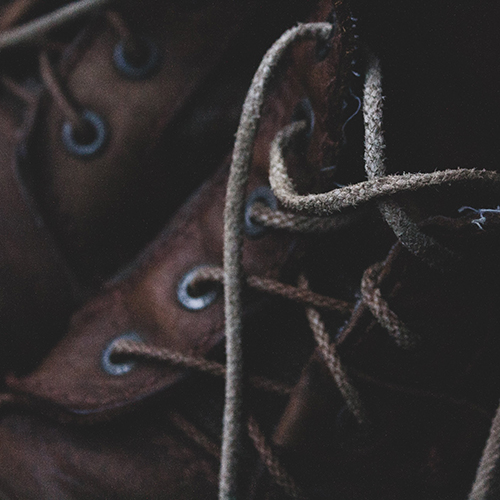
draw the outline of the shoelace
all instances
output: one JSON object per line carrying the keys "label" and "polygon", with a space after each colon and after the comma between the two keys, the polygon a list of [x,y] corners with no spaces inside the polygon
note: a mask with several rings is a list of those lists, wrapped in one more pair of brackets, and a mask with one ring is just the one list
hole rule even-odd
{"label": "shoelace", "polygon": [[[273,191],[285,207],[298,213],[271,211],[266,207],[255,206],[253,216],[265,226],[301,232],[331,231],[350,223],[353,218],[352,214],[336,214],[343,209],[358,206],[373,200],[378,202],[381,213],[400,241],[412,252],[434,267],[440,268],[452,255],[450,251],[420,231],[418,227],[396,203],[389,199],[391,195],[446,183],[479,183],[484,187],[497,189],[500,176],[494,171],[460,169],[417,174],[386,175],[384,164],[384,143],[382,131],[382,101],[380,68],[377,59],[372,59],[367,75],[364,96],[366,181],[337,189],[328,193],[301,196],[296,193],[286,170],[284,150],[306,125],[302,122],[293,123],[278,134],[271,147],[270,180]],[[225,291],[227,367],[204,360],[195,359],[131,342],[118,344],[114,351],[165,360],[183,365],[226,376],[226,401],[224,417],[220,483],[220,500],[236,499],[238,463],[237,453],[244,420],[242,409],[243,385],[241,331],[243,271],[241,264],[242,234],[245,192],[253,144],[268,83],[283,55],[292,44],[303,39],[316,39],[326,41],[330,38],[332,27],[329,23],[303,24],[286,32],[266,54],[254,78],[244,106],[233,155],[225,213],[224,286]],[[248,279],[248,284],[263,291],[277,294],[306,304],[309,323],[325,360],[350,410],[361,424],[368,419],[358,393],[351,383],[339,359],[334,345],[330,342],[319,312],[314,307],[328,307],[344,313],[353,306],[307,291],[305,279],[298,288],[254,277]],[[361,288],[363,298],[358,305],[365,304],[401,347],[410,348],[417,341],[389,308],[378,289],[377,276],[382,264],[375,264],[365,272]],[[106,0],[84,0],[61,9],[56,13],[0,36],[0,49],[31,40],[67,21],[107,3]],[[500,408],[494,420],[489,437],[469,499],[480,500],[487,496],[500,454]],[[254,419],[249,419],[249,433],[271,474],[290,496],[300,499],[303,495],[272,453]],[[198,442],[207,441],[182,417],[174,413],[173,420]],[[270,381],[258,381],[253,384],[287,394],[290,389]],[[47,57],[42,56],[40,65],[45,66],[46,81],[52,79]],[[221,280],[221,272],[211,270],[203,279]],[[1,404],[10,404],[14,398],[6,393],[0,400]]]}
{"label": "shoelace", "polygon": [[[288,31],[273,45],[264,58],[254,78],[245,102],[236,140],[227,192],[225,219],[225,246],[224,251],[227,373],[222,456],[220,483],[220,500],[227,500],[236,497],[237,488],[236,479],[238,471],[238,448],[241,434],[243,383],[243,358],[241,337],[242,325],[242,309],[241,294],[243,270],[241,264],[242,244],[243,204],[252,150],[267,87],[277,65],[289,46],[299,40],[315,38],[324,41],[330,36],[332,27],[329,23],[314,23],[301,25]],[[274,193],[286,208],[302,214],[326,215],[331,216],[342,209],[363,204],[372,200],[381,200],[396,193],[418,190],[429,186],[455,182],[478,183],[484,186],[498,188],[500,177],[496,172],[460,169],[435,172],[397,175],[386,175],[383,163],[384,141],[382,130],[382,107],[381,74],[378,61],[372,58],[367,74],[364,99],[365,137],[365,162],[369,180],[322,194],[298,195],[287,173],[283,150],[290,141],[306,124],[298,122],[291,124],[278,134],[271,147],[270,162],[270,183]],[[426,255],[429,248],[438,249],[435,253],[439,256],[439,247],[419,229],[397,205],[393,204],[380,209],[399,240],[418,255]],[[352,409],[358,405],[354,397],[349,405]],[[402,345],[406,335],[399,335]],[[437,266],[442,259],[438,258]],[[381,309],[373,307],[374,311]]]}
{"label": "shoelace", "polygon": [[[79,0],[24,25],[13,28],[5,32],[0,34],[0,50],[16,46],[35,42],[55,28],[63,25],[82,16],[109,4],[111,0]],[[23,5],[22,0],[18,0],[11,8],[12,16],[7,27],[16,22],[17,18],[21,16],[25,9],[30,8],[30,4]],[[19,10],[16,4],[21,4]]]}
{"label": "shoelace", "polygon": [[[496,172],[460,169],[423,174],[385,175],[383,155],[381,71],[378,60],[373,58],[367,72],[363,107],[365,123],[365,158],[368,181],[337,189],[329,193],[301,196],[296,193],[287,173],[284,150],[307,125],[303,122],[292,123],[279,133],[271,146],[270,173],[271,187],[284,206],[299,212],[328,215],[329,218],[272,210],[257,204],[251,213],[264,226],[301,232],[315,232],[330,231],[352,223],[353,214],[332,215],[337,211],[378,200],[380,211],[398,238],[409,250],[436,268],[443,266],[453,256],[450,251],[422,232],[398,205],[385,199],[394,194],[447,183],[477,183],[498,189],[500,177]],[[200,269],[198,279],[220,281],[225,275],[226,315],[226,337],[234,336],[236,354],[228,347],[227,356],[226,383],[230,389],[226,395],[226,413],[221,470],[221,499],[233,498],[236,490],[234,476],[237,465],[233,455],[238,446],[236,436],[241,430],[240,401],[234,399],[242,390],[237,383],[241,364],[237,360],[230,373],[230,354],[240,356],[241,305],[239,301],[242,285],[241,259],[233,258],[242,249],[234,244],[237,237],[241,238],[243,202],[242,186],[246,180],[253,139],[267,81],[286,48],[298,39],[316,37],[326,39],[330,36],[331,26],[323,22],[300,26],[284,34],[266,55],[255,77],[245,104],[233,158],[232,177],[229,181],[225,231],[226,245],[225,274],[219,269]],[[337,306],[326,297],[312,297],[304,278],[298,288],[257,277],[247,277],[246,284],[265,292],[277,294],[304,304],[311,329],[327,366],[351,412],[362,426],[369,425],[369,417],[358,392],[351,382],[340,360],[334,343],[330,342],[325,326],[316,307],[328,302],[330,306]],[[402,348],[410,349],[418,343],[418,338],[410,332],[388,305],[381,294],[377,278],[384,263],[377,263],[365,270],[361,285],[362,302]],[[256,440],[257,424],[253,419],[253,440],[261,456],[268,467],[270,473],[292,497],[299,498],[304,496],[283,469],[260,433]],[[115,346],[115,352],[147,356],[157,360],[176,357],[174,353],[129,341],[122,341]],[[184,359],[178,363],[207,371],[206,360]],[[240,211],[238,221],[233,212]],[[228,289],[233,291],[228,300]]]}

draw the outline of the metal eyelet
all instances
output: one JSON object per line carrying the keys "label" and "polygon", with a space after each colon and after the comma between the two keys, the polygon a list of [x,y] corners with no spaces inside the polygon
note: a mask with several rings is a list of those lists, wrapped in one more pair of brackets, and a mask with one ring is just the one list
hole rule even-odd
{"label": "metal eyelet", "polygon": [[103,119],[95,112],[88,110],[84,110],[82,114],[82,118],[90,127],[92,134],[91,139],[88,143],[77,138],[73,126],[70,122],[64,122],[62,129],[62,142],[69,153],[75,156],[82,157],[91,157],[97,155],[104,147],[108,138],[108,128]]}
{"label": "metal eyelet", "polygon": [[207,283],[206,291],[205,289],[201,294],[194,295],[191,285],[197,273],[198,269],[206,266],[197,266],[186,273],[181,279],[178,284],[177,295],[178,300],[182,306],[191,311],[198,311],[204,309],[217,300],[221,292],[221,285],[218,283]]}
{"label": "metal eyelet", "polygon": [[260,203],[268,207],[273,210],[277,210],[278,205],[275,197],[271,189],[267,186],[259,186],[249,196],[246,203],[245,212],[245,222],[244,229],[247,236],[251,238],[258,238],[264,235],[268,228],[252,220],[251,213],[252,208],[255,203]]}
{"label": "metal eyelet", "polygon": [[125,77],[132,80],[139,80],[147,78],[152,75],[159,65],[160,55],[158,47],[153,41],[146,37],[138,37],[137,40],[144,52],[144,55],[138,63],[131,61],[127,54],[125,40],[121,40],[115,45],[113,56],[113,61],[116,69]]}
{"label": "metal eyelet", "polygon": [[119,340],[129,340],[137,342],[142,342],[141,337],[135,332],[128,332],[112,340],[104,350],[101,357],[101,365],[104,371],[110,375],[119,376],[129,373],[134,367],[136,363],[135,361],[131,361],[120,363],[113,362],[111,359],[115,346]]}
{"label": "metal eyelet", "polygon": [[306,132],[305,133],[308,140],[312,135],[314,130],[315,124],[315,114],[311,103],[308,98],[304,98],[297,104],[292,114],[291,121],[294,122],[298,121],[305,120],[307,124]]}

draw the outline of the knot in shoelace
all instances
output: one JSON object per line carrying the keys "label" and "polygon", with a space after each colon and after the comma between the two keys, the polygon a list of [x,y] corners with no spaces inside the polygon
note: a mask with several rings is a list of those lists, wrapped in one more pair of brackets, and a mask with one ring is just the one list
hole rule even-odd
{"label": "knot in shoelace", "polygon": [[[385,145],[382,124],[383,105],[380,62],[372,56],[367,71],[363,103],[363,113],[365,125],[365,168],[368,180],[320,194],[298,195],[286,169],[285,149],[307,125],[304,121],[292,123],[277,134],[270,151],[270,184],[274,193],[285,208],[294,211],[294,215],[279,215],[274,217],[258,208],[254,214],[264,223],[277,227],[300,228],[307,232],[312,225],[318,224],[317,230],[333,229],[345,225],[345,214],[336,214],[343,209],[357,207],[372,201],[377,202],[380,212],[399,240],[407,249],[433,268],[442,269],[448,261],[455,258],[453,252],[422,232],[404,209],[391,199],[393,195],[445,184],[464,183],[498,191],[500,187],[500,175],[493,171],[461,169],[411,174],[387,175],[384,163]],[[243,271],[241,263],[243,241],[242,232],[245,190],[248,180],[251,155],[266,92],[270,79],[288,47],[297,41],[307,39],[327,40],[333,28],[327,23],[313,23],[299,26],[288,31],[268,51],[255,75],[244,105],[236,140],[227,191],[225,219],[224,277],[226,314],[226,346],[227,362],[226,399],[220,482],[220,500],[235,499],[237,494],[238,454],[243,417],[242,404],[243,390],[241,322],[242,312],[241,292]],[[335,347],[328,338],[320,314],[314,308],[308,307],[307,314],[311,328],[330,371],[349,408],[360,424],[364,424],[368,418],[359,394],[350,381],[339,359]],[[419,341],[389,308],[374,283],[380,263],[366,270],[361,288],[363,300],[379,322],[402,348],[411,348]],[[331,218],[327,224],[317,222],[317,216]]]}
{"label": "knot in shoelace", "polygon": [[[351,381],[327,332],[318,309],[329,308],[344,314],[352,312],[352,304],[318,295],[308,289],[305,277],[296,287],[252,275],[245,278],[241,267],[242,231],[245,191],[253,143],[268,81],[286,49],[297,40],[311,38],[328,39],[332,28],[327,22],[298,26],[284,34],[266,54],[255,76],[244,106],[234,152],[228,189],[225,217],[225,268],[201,268],[193,285],[206,281],[224,282],[226,306],[226,324],[227,368],[217,367],[217,375],[226,375],[226,407],[222,453],[220,499],[233,498],[237,465],[236,455],[243,418],[242,397],[243,375],[241,371],[241,289],[244,284],[261,291],[281,296],[304,304],[309,323],[320,352],[347,406],[360,425],[369,426],[370,419],[361,397]],[[383,152],[381,72],[378,60],[372,58],[367,72],[363,104],[365,124],[365,161],[368,180],[323,194],[298,195],[288,174],[285,159],[285,151],[306,126],[305,121],[292,123],[279,132],[270,149],[270,183],[273,191],[284,207],[293,211],[273,210],[257,202],[252,208],[251,217],[266,227],[304,233],[333,231],[353,223],[360,214],[359,209],[351,213],[336,213],[341,210],[361,206],[372,201],[378,202],[379,210],[398,238],[409,250],[433,267],[438,268],[454,256],[452,252],[422,232],[399,205],[389,199],[392,195],[448,183],[477,183],[498,189],[500,177],[496,172],[459,169],[428,173],[386,175]],[[365,271],[361,285],[362,301],[400,347],[411,350],[418,342],[418,337],[411,333],[383,299],[377,282],[382,263],[376,263]],[[165,360],[173,354],[129,342],[116,345],[116,352],[142,355]],[[271,446],[261,444],[264,436],[260,436],[258,449],[264,463],[273,464],[267,468],[280,485],[286,474],[276,458],[270,462]],[[192,360],[181,356],[183,366],[210,371],[207,360]],[[259,386],[274,391],[272,380]],[[291,496],[302,497],[295,486],[293,495],[283,486]],[[295,484],[290,477],[284,484]]]}
{"label": "knot in shoelace", "polygon": [[[246,420],[249,434],[270,474],[291,498],[305,498],[304,494],[278,460],[253,416],[246,419],[243,411],[242,308],[241,292],[244,285],[303,304],[312,331],[320,352],[348,408],[360,424],[369,425],[369,414],[339,357],[335,343],[331,341],[318,309],[334,310],[344,315],[353,313],[353,304],[317,294],[309,290],[306,278],[302,277],[297,287],[266,278],[245,275],[242,266],[244,204],[252,151],[265,97],[271,80],[284,55],[294,43],[303,40],[318,40],[328,44],[334,27],[329,23],[310,23],[297,26],[284,33],[265,55],[254,77],[244,105],[236,140],[227,191],[224,232],[224,268],[207,268],[199,270],[198,281],[215,281],[224,283],[226,328],[226,365],[176,352],[131,341],[121,341],[115,345],[115,354],[148,358],[198,370],[226,378],[226,399],[221,450],[180,415],[172,413],[170,420],[215,456],[221,456],[220,500],[234,500],[237,496],[238,460],[243,424]],[[493,171],[461,169],[423,173],[388,175],[384,163],[385,146],[382,123],[383,101],[379,60],[372,56],[366,75],[363,103],[365,130],[365,167],[367,180],[319,194],[298,195],[288,174],[285,155],[287,148],[306,126],[305,122],[293,122],[278,133],[270,149],[270,184],[274,193],[287,211],[276,210],[257,204],[252,209],[252,217],[266,227],[303,233],[333,231],[355,222],[363,205],[373,201],[398,239],[407,249],[432,267],[440,269],[457,256],[431,237],[425,235],[402,207],[392,199],[393,195],[445,184],[460,183],[498,190],[500,186],[500,176]],[[362,301],[401,348],[411,348],[419,341],[390,309],[379,288],[378,277],[382,264],[378,263],[366,270],[361,285]],[[107,5],[107,0],[84,0],[67,6],[56,13],[0,35],[0,49],[36,39],[54,27],[96,8]],[[500,453],[500,409],[495,419],[470,499],[482,500],[489,490],[492,476]],[[66,94],[53,69],[47,51],[41,51],[40,66],[42,78],[57,104],[75,128],[85,133],[80,111]],[[134,44],[126,25],[118,14],[111,12],[105,17],[114,27],[119,37],[125,40],[131,57],[140,57],[140,47]],[[292,390],[285,384],[251,375],[248,380],[253,387],[286,395]],[[7,393],[1,401],[10,404],[11,398]],[[341,210],[358,208],[347,214]]]}

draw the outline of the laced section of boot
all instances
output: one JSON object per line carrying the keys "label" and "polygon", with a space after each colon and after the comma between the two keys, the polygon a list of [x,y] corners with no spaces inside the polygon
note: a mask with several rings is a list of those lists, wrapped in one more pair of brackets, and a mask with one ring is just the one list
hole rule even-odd
{"label": "laced section of boot", "polygon": [[[246,416],[243,410],[245,381],[255,388],[287,395],[291,389],[283,383],[257,377],[245,377],[242,337],[243,287],[248,286],[304,304],[311,329],[321,354],[349,409],[361,426],[370,426],[370,416],[339,357],[335,343],[331,342],[318,309],[324,308],[355,316],[366,306],[400,347],[411,350],[419,341],[389,308],[380,291],[380,272],[384,263],[377,263],[366,270],[361,285],[362,300],[356,305],[322,296],[308,290],[305,278],[295,287],[259,277],[246,277],[242,265],[242,255],[245,213],[245,198],[254,143],[267,90],[280,62],[291,46],[298,41],[315,39],[326,43],[331,38],[333,27],[328,23],[311,23],[300,25],[285,32],[265,55],[254,77],[245,102],[236,138],[228,183],[224,221],[224,269],[200,269],[199,281],[222,281],[224,286],[226,331],[226,366],[210,361],[131,341],[121,341],[116,344],[114,353],[152,359],[202,371],[226,379],[219,496],[220,500],[234,500],[238,498],[239,455],[245,423],[252,441],[275,481],[292,498],[306,498],[272,451],[254,418]],[[306,129],[306,122],[292,123],[279,132],[272,144],[270,155],[270,182],[273,192],[285,208],[295,212],[276,211],[272,213],[268,208],[256,205],[251,216],[267,227],[302,232],[324,232],[339,229],[351,223],[358,216],[341,212],[347,209],[353,209],[374,202],[400,242],[413,253],[434,268],[441,268],[454,254],[425,233],[391,197],[396,194],[416,191],[444,184],[464,184],[499,191],[500,175],[492,171],[468,169],[447,170],[427,173],[387,175],[384,163],[385,144],[382,129],[382,95],[380,63],[372,57],[367,71],[363,107],[365,126],[365,167],[367,180],[319,194],[298,195],[288,174],[285,159],[286,148]],[[477,479],[470,498],[476,500],[487,498],[500,456],[500,412],[499,408],[479,469]],[[220,452],[199,431],[181,416],[174,415],[172,422],[217,457]],[[7,394],[0,396],[0,404],[15,404],[15,397]]]}
{"label": "laced section of boot", "polygon": [[[227,193],[225,217],[224,273],[219,269],[203,269],[199,271],[198,280],[224,281],[225,298],[227,367],[218,366],[217,375],[226,376],[226,400],[223,429],[220,482],[220,500],[237,499],[238,451],[245,418],[242,409],[244,377],[241,331],[242,304],[241,293],[244,285],[295,300],[305,305],[309,323],[320,352],[349,409],[360,425],[370,427],[370,418],[359,393],[352,383],[327,332],[317,308],[327,307],[345,313],[347,309],[355,316],[365,306],[402,349],[412,349],[419,340],[399,319],[383,298],[380,289],[380,272],[385,263],[376,263],[365,271],[361,285],[362,299],[355,308],[315,294],[308,290],[304,277],[297,288],[256,277],[245,277],[241,264],[246,188],[253,145],[268,84],[280,60],[291,44],[304,39],[328,40],[333,26],[327,23],[312,23],[298,26],[285,33],[266,54],[254,78],[246,99],[237,135]],[[336,213],[342,210],[376,202],[384,218],[402,244],[432,267],[440,269],[454,254],[430,237],[425,235],[398,204],[389,198],[393,195],[445,184],[462,183],[500,190],[500,174],[484,170],[459,169],[425,173],[387,175],[384,163],[385,144],[382,129],[382,96],[380,63],[372,57],[367,71],[363,107],[365,126],[365,156],[367,180],[326,193],[305,195],[297,194],[286,169],[285,150],[306,127],[306,122],[292,123],[279,132],[271,147],[270,162],[270,183],[274,193],[285,207],[296,212],[273,211],[262,205],[253,206],[252,216],[262,224],[272,228],[303,232],[323,232],[342,228],[354,220],[352,214]],[[272,477],[292,498],[304,498],[295,483],[282,467],[262,435],[253,430],[250,435]],[[138,343],[121,341],[114,352],[148,357],[159,360],[172,360],[172,354],[153,347],[140,347]],[[207,361],[174,356],[183,365],[209,372]],[[488,451],[485,467],[488,471],[497,456]],[[272,390],[273,383],[268,381],[265,388]],[[257,386],[250,376],[250,385]],[[498,433],[491,433],[499,440]]]}
{"label": "laced section of boot", "polygon": [[[243,388],[242,315],[241,291],[243,282],[242,258],[244,209],[244,200],[252,151],[268,83],[287,47],[298,40],[310,38],[325,40],[331,35],[332,26],[326,22],[301,25],[286,32],[266,54],[254,78],[245,102],[236,140],[227,191],[225,218],[225,246],[224,250],[227,375],[222,458],[220,481],[220,500],[228,500],[237,497],[238,453],[241,432]],[[286,169],[284,149],[306,126],[305,122],[292,123],[279,133],[271,146],[270,161],[270,183],[274,193],[285,207],[301,214],[331,216],[344,209],[361,205],[370,201],[382,201],[392,195],[447,183],[476,183],[499,189],[500,176],[495,172],[460,169],[437,172],[396,175],[384,175],[382,152],[385,146],[381,120],[382,101],[380,65],[376,59],[372,59],[366,78],[364,111],[366,127],[365,142],[368,180],[321,194],[299,195],[296,191]],[[389,217],[389,223],[398,237],[403,233],[408,246],[414,247],[414,243],[424,242],[424,248],[436,248],[435,244],[413,224],[408,226],[409,218],[394,204],[395,217]],[[400,338],[409,337],[405,332]],[[357,407],[354,402],[349,407]],[[382,206],[383,213],[388,211]]]}
{"label": "laced section of boot", "polygon": [[[285,298],[304,305],[312,332],[320,353],[347,405],[359,424],[366,428],[370,426],[369,417],[358,392],[352,383],[338,355],[335,344],[330,341],[329,336],[318,309],[335,311],[344,316],[353,313],[353,304],[309,291],[306,279],[302,276],[298,287],[284,284],[274,280],[250,275],[246,280],[246,285],[256,290]],[[191,356],[165,348],[161,348],[132,340],[121,339],[115,343],[112,354],[152,360],[159,362],[165,362],[169,365],[192,369],[217,377],[227,377],[227,370],[223,364],[202,358]],[[292,498],[307,498],[277,458],[254,418],[250,416],[247,427],[248,434],[268,471],[278,485]],[[262,390],[286,397],[290,394],[292,387],[279,381],[251,375],[247,378],[248,383],[253,389]],[[379,303],[385,304],[377,287],[376,278],[372,276],[373,272],[370,267],[371,274],[365,280],[367,284],[362,288],[363,300],[373,309],[382,308],[383,312],[378,315],[383,316],[386,311]],[[223,269],[211,266],[197,268],[196,275],[190,285],[196,294],[196,288],[208,283],[220,283],[223,278]],[[184,425],[179,428],[197,443],[210,441],[203,433],[183,417]],[[402,325],[394,314],[389,310],[396,322],[392,330],[395,337],[402,336],[397,330],[397,325]],[[373,301],[373,295],[381,298]]]}
{"label": "laced section of boot", "polygon": [[[62,140],[67,150],[73,154],[84,157],[96,154],[105,146],[108,134],[106,120],[90,110],[83,109],[71,98],[53,67],[49,55],[49,49],[62,49],[44,38],[52,30],[96,10],[108,6],[110,0],[79,0],[33,21],[0,34],[0,50],[26,44],[40,43],[41,49],[39,55],[39,65],[42,82],[66,120],[62,132]],[[156,68],[159,56],[156,46],[147,39],[133,34],[120,14],[108,8],[102,15],[117,34],[117,44],[112,55],[117,71],[125,78],[136,80],[148,77]],[[13,22],[24,14],[35,2],[28,3],[24,0],[18,0],[11,5],[9,23]],[[2,83],[10,90],[27,102],[31,103],[32,99],[21,85],[3,76]]]}
{"label": "laced section of boot", "polygon": [[[495,171],[460,169],[435,172],[397,175],[386,175],[383,155],[385,144],[382,132],[382,97],[380,63],[373,57],[367,72],[363,108],[365,123],[365,160],[368,180],[321,194],[299,195],[296,191],[286,169],[284,150],[307,125],[303,122],[292,123],[278,134],[271,147],[270,162],[270,183],[274,193],[285,207],[301,214],[331,216],[340,210],[361,205],[370,201],[378,201],[380,211],[400,241],[411,251],[434,267],[438,267],[451,257],[450,252],[424,233],[394,201],[387,202],[386,198],[397,193],[420,190],[429,186],[454,183],[478,184],[487,188],[499,190],[500,177]],[[246,100],[238,132],[228,188],[228,196],[226,204],[225,250],[226,325],[228,364],[234,365],[228,371],[226,395],[225,428],[222,462],[220,500],[228,500],[236,495],[238,419],[241,419],[241,376],[243,364],[241,348],[241,292],[242,203],[247,180],[251,153],[267,82],[284,50],[284,46],[302,38],[314,36],[320,39],[328,35],[328,26],[319,23],[301,26],[286,33],[266,55],[255,77]],[[363,298],[377,319],[391,334],[402,348],[410,348],[418,341],[390,310],[375,287],[371,286],[377,267],[366,271],[362,288]],[[333,375],[351,410],[361,424],[365,420],[356,396],[341,388],[343,382]],[[321,328],[320,315],[309,312],[309,319],[316,336],[321,341],[323,337],[316,332]]]}

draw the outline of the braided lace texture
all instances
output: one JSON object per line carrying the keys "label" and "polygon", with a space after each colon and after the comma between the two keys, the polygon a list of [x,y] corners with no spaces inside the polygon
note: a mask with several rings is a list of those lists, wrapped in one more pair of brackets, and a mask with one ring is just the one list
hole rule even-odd
{"label": "braided lace texture", "polygon": [[223,425],[222,455],[220,477],[219,500],[234,500],[238,493],[237,479],[243,416],[243,384],[242,307],[241,292],[243,280],[242,256],[245,196],[254,143],[267,88],[278,64],[291,45],[298,40],[319,38],[326,41],[331,36],[332,26],[328,23],[302,24],[284,33],[265,55],[254,77],[244,104],[235,144],[227,189],[224,230],[224,275],[227,371]]}
{"label": "braided lace texture", "polygon": [[[243,285],[294,300],[304,305],[309,323],[320,352],[349,409],[360,424],[369,425],[369,418],[358,391],[353,385],[338,355],[335,344],[331,343],[318,310],[324,308],[336,310],[341,314],[354,313],[362,306],[367,307],[400,348],[412,349],[419,341],[398,318],[381,295],[378,276],[384,263],[375,263],[364,272],[361,287],[362,299],[353,312],[353,305],[315,294],[308,289],[304,277],[297,288],[254,276],[244,278],[241,262],[245,193],[254,140],[268,83],[280,59],[292,43],[307,38],[328,39],[332,27],[325,23],[313,23],[298,26],[286,32],[266,54],[255,76],[245,102],[233,156],[226,203],[224,269],[206,268],[198,270],[198,281],[223,281],[225,290],[227,368],[220,366],[213,370],[213,362],[191,358],[129,341],[117,345],[116,352],[147,356],[172,362],[226,377],[226,395],[220,481],[220,500],[233,500],[237,497],[238,453],[244,418],[242,409],[243,387],[243,358],[241,338],[241,292]],[[292,123],[278,133],[270,149],[270,183],[274,193],[284,206],[300,214],[272,210],[261,205],[254,206],[252,217],[263,225],[298,232],[322,232],[335,230],[355,222],[359,209],[352,213],[337,213],[342,210],[361,206],[372,201],[376,202],[382,215],[403,245],[433,268],[441,269],[455,257],[452,252],[422,232],[399,205],[388,198],[394,194],[420,190],[430,186],[454,183],[478,184],[491,189],[499,189],[500,177],[495,171],[461,169],[398,175],[386,175],[382,121],[383,102],[380,65],[376,58],[372,58],[368,67],[364,92],[363,112],[365,124],[365,167],[368,180],[320,194],[298,195],[288,174],[285,161],[285,149],[306,127],[305,121]],[[303,494],[276,458],[254,419],[249,417],[249,434],[275,482],[292,498],[304,498]],[[482,500],[486,497],[500,452],[499,409],[478,473],[470,499]],[[269,380],[256,382],[254,377],[249,377],[252,386],[285,394],[291,389]]]}
{"label": "braided lace texture", "polygon": [[[268,85],[281,59],[293,43],[307,39],[329,40],[333,27],[328,23],[301,24],[284,33],[263,58],[246,98],[236,139],[226,198],[225,223],[224,269],[206,268],[199,270],[198,280],[224,282],[225,298],[227,367],[215,362],[131,341],[122,341],[116,345],[115,353],[152,359],[203,371],[212,375],[226,377],[226,399],[223,427],[222,450],[182,416],[173,411],[169,417],[172,424],[185,433],[214,457],[221,457],[220,500],[236,500],[240,440],[246,420],[249,435],[272,477],[288,496],[301,499],[306,497],[279,461],[253,417],[244,418],[243,409],[243,394],[242,309],[241,292],[244,285],[304,304],[309,323],[320,352],[350,410],[360,424],[369,424],[369,417],[358,392],[348,377],[336,350],[335,344],[331,343],[318,309],[334,310],[341,314],[355,314],[360,306],[367,307],[400,347],[410,349],[419,341],[388,307],[378,287],[378,275],[383,266],[379,262],[366,270],[361,285],[362,299],[355,308],[349,303],[320,295],[308,290],[305,278],[295,287],[256,276],[245,277],[241,263],[243,238],[245,196],[254,142]],[[304,233],[333,231],[356,222],[361,213],[360,207],[371,201],[376,202],[382,215],[403,245],[432,267],[440,269],[455,258],[451,251],[420,231],[417,225],[395,201],[389,199],[392,195],[444,184],[463,183],[498,189],[500,177],[495,171],[460,169],[423,173],[387,175],[384,163],[384,141],[382,125],[383,102],[380,65],[376,58],[372,58],[368,68],[364,93],[363,113],[365,124],[365,167],[368,180],[320,194],[298,195],[288,174],[285,161],[285,149],[306,127],[305,122],[295,122],[280,131],[271,145],[270,158],[270,183],[274,193],[285,208],[295,212],[273,211],[257,203],[253,208],[252,217],[258,222],[271,228]],[[0,35],[0,49],[37,40],[52,29],[92,10],[108,4],[110,0],[81,0],[33,22]],[[489,494],[500,456],[500,407],[493,423],[469,500],[485,500]],[[65,109],[64,93],[51,69],[48,57],[42,53],[40,60],[42,74],[53,94]],[[249,377],[249,383],[256,388],[288,396],[292,387],[261,377]],[[16,397],[10,394],[0,394],[0,405],[16,405]],[[67,108],[67,114],[77,120],[74,110]],[[356,207],[356,211],[345,213],[338,212]]]}

